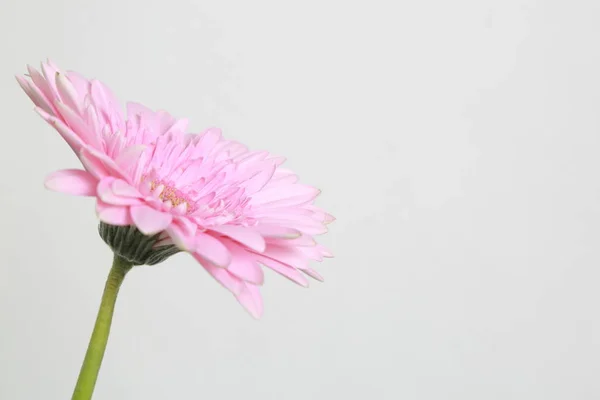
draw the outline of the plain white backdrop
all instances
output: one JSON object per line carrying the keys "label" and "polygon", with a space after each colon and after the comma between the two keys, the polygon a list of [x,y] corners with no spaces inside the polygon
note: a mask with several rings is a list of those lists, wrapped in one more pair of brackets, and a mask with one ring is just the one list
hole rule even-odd
{"label": "plain white backdrop", "polygon": [[324,190],[317,203],[339,218],[321,239],[337,256],[318,267],[327,281],[305,290],[271,273],[263,289],[266,311],[262,321],[256,322],[188,256],[181,254],[158,266],[134,269],[122,288],[95,399],[408,399],[427,400],[450,399],[600,399],[600,157],[600,3],[594,0],[316,1],[1,0],[0,5],[0,108],[1,112],[0,177],[0,399],[69,399],[88,341],[112,255],[97,234],[93,201],[45,191],[42,178],[56,169],[79,167],[63,139],[37,116],[12,76],[45,58],[109,84],[120,99],[137,101],[190,119],[193,130],[219,125],[227,137],[286,156],[303,181]]}

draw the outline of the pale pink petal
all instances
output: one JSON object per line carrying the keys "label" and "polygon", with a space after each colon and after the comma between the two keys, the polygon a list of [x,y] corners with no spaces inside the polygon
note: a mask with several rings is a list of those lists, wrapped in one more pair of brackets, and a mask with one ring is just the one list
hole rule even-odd
{"label": "pale pink petal", "polygon": [[131,119],[136,116],[144,118],[154,118],[154,111],[143,105],[138,103],[132,102],[128,102],[126,105],[128,118]]}
{"label": "pale pink petal", "polygon": [[227,267],[231,261],[231,255],[229,251],[221,241],[210,235],[202,232],[196,232],[196,253],[209,261],[219,267]]}
{"label": "pale pink petal", "polygon": [[104,203],[100,200],[98,200],[96,206],[96,210],[98,217],[101,221],[111,225],[119,226],[123,226],[132,225],[133,221],[130,215],[130,211],[128,206],[115,206]]}
{"label": "pale pink petal", "polygon": [[264,274],[262,269],[255,260],[254,255],[248,252],[233,242],[224,242],[225,245],[231,254],[231,261],[227,268],[227,270],[245,281],[258,285],[262,285],[264,278]]}
{"label": "pale pink petal", "polygon": [[115,179],[111,185],[112,191],[115,195],[125,197],[141,198],[142,194],[134,187],[127,182],[121,179]]}
{"label": "pale pink petal", "polygon": [[193,254],[194,258],[198,261],[211,276],[236,296],[246,287],[243,281],[232,274],[225,269],[210,264],[207,260],[196,254]]}
{"label": "pale pink petal", "polygon": [[39,88],[27,81],[24,77],[20,76],[16,76],[17,81],[21,87],[33,102],[37,106],[44,110],[47,114],[53,114],[54,112],[53,108],[51,104],[43,94]]}
{"label": "pale pink petal", "polygon": [[200,140],[198,144],[199,148],[205,149],[209,151],[218,143],[221,138],[221,130],[217,128],[210,128],[202,133],[200,136]]}
{"label": "pale pink petal", "polygon": [[328,249],[322,245],[318,245],[316,246],[320,252],[323,256],[323,257],[332,258],[334,257],[333,253]]}
{"label": "pale pink petal", "polygon": [[236,296],[241,305],[255,318],[258,319],[262,316],[263,312],[263,303],[259,288],[256,286],[245,282],[243,287],[239,294]]}
{"label": "pale pink petal", "polygon": [[98,136],[91,125],[88,125],[86,121],[79,115],[65,104],[60,101],[55,101],[54,105],[69,127],[74,132],[85,142],[88,147],[93,147],[97,149],[101,149],[102,145]]}
{"label": "pale pink petal", "polygon": [[195,235],[199,228],[197,224],[192,221],[193,220],[186,216],[178,216],[173,219],[177,222],[177,223],[180,227],[181,226],[184,231],[185,235]]}
{"label": "pale pink petal", "polygon": [[324,282],[324,278],[315,270],[311,268],[306,268],[308,269],[303,269],[302,272],[303,272],[312,278],[318,281],[323,282]]}
{"label": "pale pink petal", "polygon": [[102,164],[105,169],[106,169],[107,173],[116,178],[120,178],[127,181],[129,178],[125,172],[107,155],[95,149],[90,147],[86,147],[86,158],[91,159],[95,159],[97,163]]}
{"label": "pale pink petal", "polygon": [[319,190],[310,186],[298,184],[288,185],[287,186],[267,188],[253,195],[251,203],[256,206],[263,205],[268,205],[287,206],[304,203],[313,200],[320,192]]}
{"label": "pale pink petal", "polygon": [[296,207],[288,207],[286,208],[260,208],[251,210],[251,214],[255,219],[261,220],[264,218],[269,218],[292,219],[302,221],[311,218],[319,220],[319,218],[315,217],[315,212],[309,209]]}
{"label": "pale pink petal", "polygon": [[88,172],[83,170],[69,169],[65,169],[54,172],[46,177],[45,184],[46,188],[55,191],[74,195],[85,196],[95,196],[98,180]]}
{"label": "pale pink petal", "polygon": [[303,269],[308,268],[308,260],[305,255],[300,252],[297,248],[293,247],[280,246],[269,244],[266,249],[262,254],[265,256],[291,266],[295,268],[299,268]]}
{"label": "pale pink petal", "polygon": [[305,276],[300,273],[297,269],[285,264],[267,257],[260,255],[256,255],[256,260],[260,263],[289,279],[300,286],[307,287],[309,286],[309,283]]}
{"label": "pale pink petal", "polygon": [[138,198],[126,196],[117,195],[113,190],[113,184],[116,179],[110,176],[100,180],[97,187],[97,195],[103,202],[114,205],[141,205],[142,201]]}
{"label": "pale pink petal", "polygon": [[188,125],[189,121],[186,119],[180,119],[175,122],[165,133],[176,132],[186,132]]}
{"label": "pale pink petal", "polygon": [[229,225],[224,225],[210,228],[210,230],[229,237],[234,240],[248,247],[249,248],[259,252],[263,252],[266,246],[264,238],[255,229],[241,226]]}
{"label": "pale pink petal", "polygon": [[166,232],[171,238],[174,244],[179,248],[185,251],[192,251],[195,249],[196,241],[196,231],[191,232],[187,231],[184,227],[179,224],[174,222],[166,228]]}
{"label": "pale pink petal", "polygon": [[282,186],[297,183],[299,179],[297,175],[293,174],[288,174],[290,175],[284,175],[274,176],[270,182],[269,183],[270,186]]}
{"label": "pale pink petal", "polygon": [[143,152],[148,148],[144,145],[135,145],[127,148],[122,151],[115,160],[115,164],[119,166],[122,171],[128,176],[134,177],[141,156]]}
{"label": "pale pink petal", "polygon": [[273,156],[268,158],[268,160],[272,162],[277,166],[279,166],[283,164],[286,160],[286,158],[281,156]]}
{"label": "pale pink petal", "polygon": [[279,178],[292,176],[296,176],[296,174],[291,170],[284,168],[278,168],[275,173],[273,181],[275,181]]}
{"label": "pale pink petal", "polygon": [[66,74],[69,80],[72,84],[76,91],[79,99],[85,99],[85,96],[89,93],[90,89],[90,81],[78,73],[74,71],[67,71]]}
{"label": "pale pink petal", "polygon": [[296,218],[294,220],[292,215],[290,219],[264,218],[261,219],[261,224],[264,224],[266,226],[270,225],[276,227],[288,227],[296,230],[304,234],[311,235],[318,235],[326,233],[328,230],[326,226],[321,222],[312,220],[308,218],[304,218],[302,221]]}
{"label": "pale pink petal", "polygon": [[63,138],[72,149],[78,154],[80,149],[84,147],[84,143],[79,136],[78,136],[68,127],[61,121],[55,117],[52,116],[45,111],[41,107],[36,107],[35,111],[52,126],[56,129]]}
{"label": "pale pink petal", "polygon": [[234,158],[233,159],[237,164],[238,162],[238,167],[244,167],[257,164],[261,161],[265,160],[269,154],[268,152],[264,151],[251,151]]}
{"label": "pale pink petal", "polygon": [[335,217],[329,214],[320,208],[314,205],[310,205],[306,207],[306,208],[313,213],[313,218],[317,220],[321,221],[326,224],[328,224],[335,221],[336,219]]}
{"label": "pale pink petal", "polygon": [[112,113],[113,110],[115,110],[119,103],[108,87],[101,82],[93,79],[90,83],[90,91],[91,97],[95,105],[99,107],[99,109],[106,113]]}
{"label": "pale pink petal", "polygon": [[280,246],[285,246],[306,247],[311,247],[316,245],[316,242],[312,236],[308,235],[303,235],[298,237],[290,239],[274,238],[269,238],[268,243]]}
{"label": "pale pink petal", "polygon": [[55,82],[55,77],[57,70],[50,62],[45,63],[41,63],[41,67],[43,75],[48,86],[48,89],[51,94],[52,95],[48,97],[52,100],[57,97],[57,88]]}
{"label": "pale pink petal", "polygon": [[286,227],[270,225],[262,225],[260,224],[252,228],[266,238],[292,239],[300,237],[303,234],[298,230]]}
{"label": "pale pink petal", "polygon": [[311,260],[317,261],[320,262],[323,260],[323,256],[321,252],[317,247],[318,246],[300,246],[296,247],[297,252],[304,254],[305,257]]}
{"label": "pale pink petal", "polygon": [[259,191],[266,185],[273,175],[276,168],[276,164],[271,164],[257,173],[241,186],[244,187],[247,194],[251,195]]}
{"label": "pale pink petal", "polygon": [[166,134],[169,130],[177,121],[173,116],[168,113],[161,110],[156,113],[157,130],[159,134]]}
{"label": "pale pink petal", "polygon": [[83,165],[85,169],[98,179],[101,179],[105,177],[110,175],[108,170],[100,160],[92,155],[86,148],[82,148],[79,154],[79,158]]}
{"label": "pale pink petal", "polygon": [[152,235],[162,231],[167,228],[172,221],[172,216],[171,214],[158,211],[146,205],[140,205],[131,207],[131,216],[137,228],[145,235]]}
{"label": "pale pink petal", "polygon": [[[27,67],[29,75],[34,87],[36,87],[43,95],[43,96],[50,106],[51,109],[53,110],[52,104],[56,97],[56,94],[51,90],[50,86],[43,75],[38,71],[34,68],[29,65]],[[51,111],[49,113],[53,115],[54,111]]]}
{"label": "pale pink petal", "polygon": [[84,99],[80,99],[77,91],[67,76],[57,71],[56,76],[56,82],[57,88],[63,103],[65,104],[73,110],[79,113],[83,111],[82,105],[81,101]]}

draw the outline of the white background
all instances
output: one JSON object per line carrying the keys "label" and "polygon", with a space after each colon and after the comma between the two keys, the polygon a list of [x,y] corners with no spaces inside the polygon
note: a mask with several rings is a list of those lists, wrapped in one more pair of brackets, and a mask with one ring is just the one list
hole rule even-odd
{"label": "white background", "polygon": [[339,218],[321,240],[338,256],[319,267],[327,282],[303,289],[272,273],[267,276],[264,319],[256,322],[188,256],[181,254],[160,265],[133,270],[123,286],[95,399],[503,399],[600,399],[600,179],[600,2],[594,1],[459,0],[455,1],[305,1],[5,0],[0,1],[0,106],[2,116],[0,153],[1,258],[0,267],[0,399],[70,399],[112,256],[97,234],[93,201],[45,191],[43,177],[55,169],[79,166],[63,140],[37,116],[12,76],[48,56],[59,65],[105,81],[122,100],[135,100],[191,119],[194,131],[215,125],[223,128],[226,136],[288,157],[288,164],[303,180],[324,190],[318,203]]}

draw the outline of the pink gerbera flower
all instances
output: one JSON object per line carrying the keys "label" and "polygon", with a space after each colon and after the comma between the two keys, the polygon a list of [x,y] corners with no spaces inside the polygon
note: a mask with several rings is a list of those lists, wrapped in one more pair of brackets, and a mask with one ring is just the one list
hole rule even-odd
{"label": "pink gerbera flower", "polygon": [[58,131],[79,158],[84,169],[67,169],[52,173],[45,181],[49,189],[74,195],[95,197],[101,236],[117,255],[132,265],[155,264],[180,251],[187,251],[255,317],[259,317],[263,309],[259,288],[263,281],[263,265],[301,285],[308,286],[304,274],[321,281],[321,276],[308,265],[311,260],[319,261],[332,255],[314,240],[313,236],[327,232],[326,225],[334,218],[313,204],[319,190],[299,183],[295,173],[280,167],[285,160],[265,152],[250,151],[242,144],[222,138],[220,130],[212,128],[198,134],[187,133],[187,121],[176,119],[164,111],[156,112],[136,103],[128,103],[126,116],[108,88],[97,80],[89,80],[74,72],[60,72],[50,61],[41,65],[41,73],[30,67],[27,77],[17,76],[18,82],[36,106],[35,110]]}

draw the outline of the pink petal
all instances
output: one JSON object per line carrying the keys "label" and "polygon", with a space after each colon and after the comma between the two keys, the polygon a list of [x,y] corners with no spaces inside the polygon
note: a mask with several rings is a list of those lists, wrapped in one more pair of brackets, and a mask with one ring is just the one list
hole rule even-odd
{"label": "pink petal", "polygon": [[261,267],[256,262],[251,254],[243,251],[232,251],[232,258],[230,263],[227,267],[227,270],[231,273],[247,282],[249,282],[258,285],[262,285],[264,281],[264,273]]}
{"label": "pink petal", "polygon": [[21,87],[33,102],[36,106],[42,108],[46,113],[50,114],[54,114],[53,108],[51,104],[44,95],[38,87],[32,84],[23,77],[21,76],[16,76],[17,81]]}
{"label": "pink petal", "polygon": [[265,208],[253,209],[250,214],[256,219],[261,220],[264,218],[273,218],[288,219],[299,220],[301,221],[307,219],[320,219],[315,216],[315,212],[309,209],[296,207],[288,207],[286,208]]}
{"label": "pink petal", "polygon": [[86,157],[89,159],[95,158],[96,162],[102,164],[108,173],[112,176],[123,179],[127,181],[129,178],[115,162],[110,157],[94,148],[86,146]]}
{"label": "pink petal", "polygon": [[297,284],[304,287],[308,287],[309,283],[305,276],[300,273],[297,269],[265,256],[260,255],[256,255],[256,260],[267,267],[273,270]]}
{"label": "pink petal", "polygon": [[166,229],[172,223],[172,215],[168,213],[164,213],[156,210],[155,209],[145,205],[140,205],[131,207],[131,216],[136,227],[145,235],[153,235]]}
{"label": "pink petal", "polygon": [[83,165],[85,169],[98,179],[101,179],[105,177],[110,175],[107,169],[101,161],[92,155],[86,148],[82,148],[79,154],[79,158]]}
{"label": "pink petal", "polygon": [[111,115],[113,111],[117,110],[118,104],[119,104],[117,100],[108,87],[99,81],[93,79],[90,83],[90,93],[93,103],[102,111],[108,115]]}
{"label": "pink petal", "polygon": [[323,282],[324,280],[324,278],[315,270],[311,268],[306,268],[308,269],[303,269],[302,272],[303,272],[312,278],[318,281]]}
{"label": "pink petal", "polygon": [[128,102],[126,105],[128,119],[132,119],[136,116],[139,116],[143,118],[154,118],[154,111],[143,105],[138,103],[132,102]]}
{"label": "pink petal", "polygon": [[296,174],[288,174],[290,175],[286,175],[274,176],[270,181],[269,185],[276,185],[280,186],[297,183],[299,179]]}
{"label": "pink petal", "polygon": [[231,261],[231,255],[229,251],[221,241],[210,235],[202,232],[197,232],[196,235],[196,246],[195,244],[196,253],[209,261],[219,267],[227,267]]}
{"label": "pink petal", "polygon": [[165,111],[161,111],[155,112],[147,107],[137,103],[129,102],[131,103],[127,103],[127,114],[129,119],[133,120],[137,117],[140,121],[141,126],[149,131],[153,136],[164,135],[170,133],[179,133],[187,131],[188,120],[184,119],[178,120]]}
{"label": "pink petal", "polygon": [[184,231],[185,234],[191,235],[195,235],[198,229],[198,225],[193,221],[189,218],[185,216],[179,216],[175,219],[177,223],[177,224],[181,226]]}
{"label": "pink petal", "polygon": [[320,262],[323,260],[323,256],[319,250],[316,246],[299,246],[295,248],[299,252],[305,255],[308,259],[313,260]]}
{"label": "pink petal", "polygon": [[274,218],[264,218],[259,221],[266,226],[270,225],[273,226],[282,226],[291,228],[301,232],[308,235],[318,235],[326,233],[328,231],[327,227],[322,223],[324,222],[315,221],[309,218],[299,219],[294,220],[281,218],[282,219]]}
{"label": "pink petal", "polygon": [[55,191],[74,195],[85,196],[95,196],[98,180],[88,172],[83,170],[69,169],[57,171],[47,176],[45,183],[46,188]]}
{"label": "pink petal", "polygon": [[217,226],[209,229],[226,236],[258,252],[263,252],[266,246],[264,238],[258,232],[251,228],[247,228],[242,226],[230,225]]}
{"label": "pink petal", "polygon": [[185,228],[174,222],[166,228],[166,232],[170,237],[175,245],[179,248],[185,251],[190,251],[194,250],[196,242],[195,236],[196,232],[195,231],[191,233],[187,232]]}
{"label": "pink petal", "polygon": [[74,71],[67,71],[66,74],[69,80],[72,84],[78,94],[78,99],[84,99],[89,92],[90,88],[90,81],[78,73]]}
{"label": "pink petal", "polygon": [[324,246],[322,245],[317,245],[316,247],[323,256],[324,257],[329,258],[333,258],[334,256],[332,252]]}
{"label": "pink petal", "polygon": [[319,244],[315,244],[317,245],[303,247],[299,246],[295,248],[299,251],[304,254],[311,259],[318,261],[322,261],[322,257],[330,258],[334,257],[331,251]]}
{"label": "pink petal", "polygon": [[[34,68],[29,65],[27,67],[29,75],[32,81],[34,86],[43,94],[43,96],[50,106],[51,109],[53,110],[52,103],[56,97],[50,87],[48,83],[42,74]],[[54,111],[49,112],[53,115]]]}
{"label": "pink petal", "polygon": [[241,292],[244,287],[244,284],[242,280],[229,273],[226,269],[217,267],[212,265],[200,256],[194,253],[194,258],[200,263],[209,274],[223,286],[237,296]]}
{"label": "pink petal", "polygon": [[255,318],[258,319],[262,316],[263,312],[263,303],[259,288],[256,286],[248,283],[244,283],[244,285],[240,293],[236,296],[241,305]]}
{"label": "pink petal", "polygon": [[303,234],[299,231],[291,228],[272,225],[259,225],[252,227],[265,238],[293,239],[300,237]]}
{"label": "pink petal", "polygon": [[43,75],[48,86],[48,89],[52,96],[52,97],[56,98],[57,89],[55,82],[55,76],[57,71],[56,67],[49,62],[45,63],[41,63],[41,67]]}
{"label": "pink petal", "polygon": [[290,247],[273,245],[269,244],[266,249],[262,254],[267,257],[288,265],[293,267],[303,269],[308,268],[308,260],[305,255],[300,252],[294,247]]}
{"label": "pink petal", "polygon": [[58,119],[50,115],[40,107],[36,107],[35,110],[46,122],[53,126],[59,133],[71,148],[78,154],[80,150],[83,146],[84,148],[84,143],[79,136],[78,136],[68,127],[64,123]]}
{"label": "pink petal", "polygon": [[310,247],[315,246],[316,243],[313,237],[309,235],[303,235],[296,238],[291,239],[271,238],[268,239],[268,243],[280,246]]}
{"label": "pink petal", "polygon": [[218,143],[221,138],[221,130],[217,128],[210,128],[202,133],[200,136],[200,140],[198,145],[200,148],[205,150],[204,154],[207,154],[207,151],[209,151]]}
{"label": "pink petal", "polygon": [[134,145],[128,147],[122,151],[115,160],[115,164],[119,166],[128,176],[133,176],[139,161],[142,154],[147,148],[145,145]]}
{"label": "pink petal", "polygon": [[278,166],[282,165],[286,160],[286,158],[281,156],[273,156],[269,158],[268,159],[268,160],[274,163]]}
{"label": "pink petal", "polygon": [[296,175],[292,170],[284,168],[278,168],[275,173],[274,176],[274,180],[276,180],[279,178],[292,176],[296,176]]}
{"label": "pink petal", "polygon": [[239,167],[247,167],[258,162],[265,160],[269,154],[268,152],[264,151],[251,151],[239,156],[232,159],[237,163]]}
{"label": "pink petal", "polygon": [[56,82],[57,88],[61,98],[62,102],[72,109],[78,113],[82,113],[82,104],[79,98],[77,91],[67,76],[57,71],[56,76]]}
{"label": "pink petal", "polygon": [[141,193],[134,187],[125,181],[120,179],[117,179],[112,182],[111,187],[114,194],[118,196],[139,198],[142,197]]}
{"label": "pink petal", "polygon": [[98,135],[94,130],[92,126],[88,125],[86,121],[78,114],[64,103],[57,100],[54,104],[56,108],[59,112],[63,119],[71,129],[74,132],[79,136],[79,138],[89,146],[99,149],[103,146]]}
{"label": "pink petal", "polygon": [[247,194],[251,195],[261,190],[269,181],[273,175],[276,168],[276,164],[272,164],[257,173],[251,178],[245,182],[243,186]]}
{"label": "pink petal", "polygon": [[170,129],[172,127],[176,124],[177,120],[171,115],[165,111],[161,110],[156,113],[157,130],[159,134],[166,134]]}
{"label": "pink petal", "polygon": [[133,221],[130,215],[130,211],[128,206],[115,206],[104,203],[100,200],[97,200],[96,210],[98,217],[101,221],[111,225],[120,226],[132,225]]}
{"label": "pink petal", "polygon": [[116,179],[109,176],[99,181],[97,188],[97,195],[103,202],[114,205],[141,205],[142,201],[138,198],[117,195],[113,190],[113,184]]}
{"label": "pink petal", "polygon": [[186,132],[189,122],[187,119],[179,119],[181,120],[177,120],[165,133],[169,133],[174,132],[172,133],[181,132]]}
{"label": "pink petal", "polygon": [[294,185],[279,186],[266,188],[252,196],[251,204],[255,206],[262,206],[279,207],[297,205],[311,201],[321,192],[319,190],[310,186],[299,184],[292,184]]}

